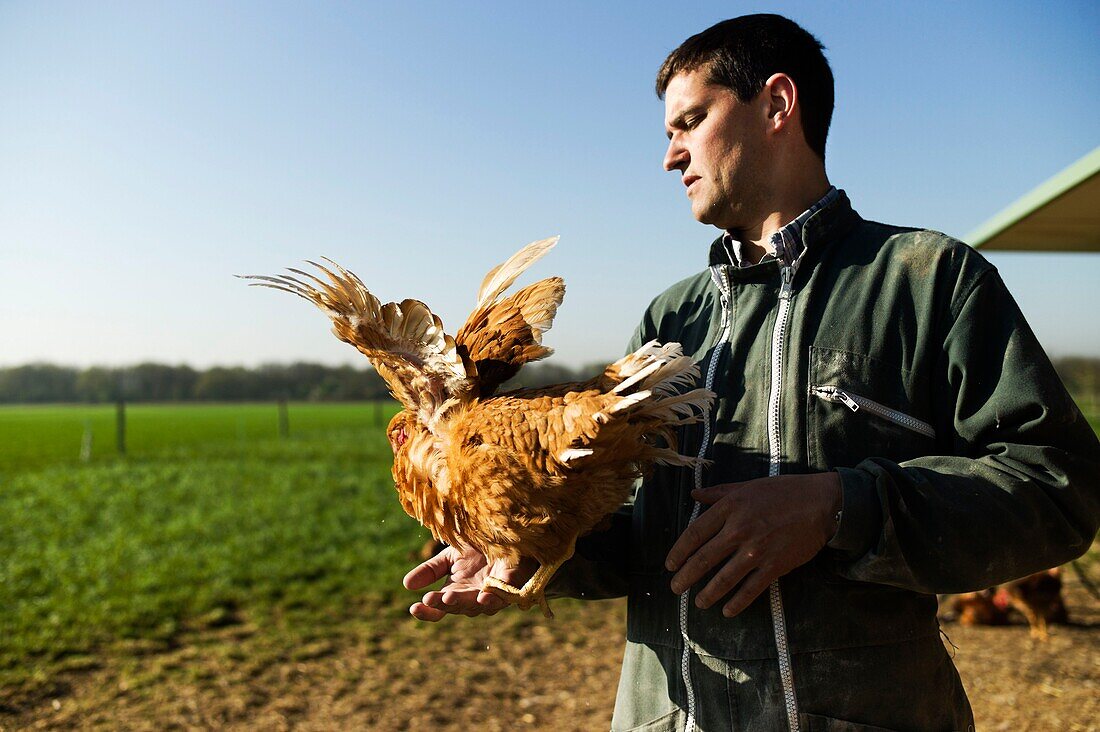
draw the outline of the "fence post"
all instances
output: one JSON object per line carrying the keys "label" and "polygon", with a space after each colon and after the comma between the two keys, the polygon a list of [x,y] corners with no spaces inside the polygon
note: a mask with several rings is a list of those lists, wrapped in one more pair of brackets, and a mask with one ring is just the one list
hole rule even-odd
{"label": "fence post", "polygon": [[126,426],[125,401],[121,399],[117,401],[116,410],[116,442],[118,453],[124,456],[126,453]]}
{"label": "fence post", "polygon": [[93,434],[90,420],[85,420],[84,425],[84,430],[81,444],[80,457],[81,462],[86,463],[90,461],[92,455],[93,439]]}
{"label": "fence post", "polygon": [[278,433],[280,438],[287,438],[289,435],[289,424],[287,406],[287,399],[278,399]]}

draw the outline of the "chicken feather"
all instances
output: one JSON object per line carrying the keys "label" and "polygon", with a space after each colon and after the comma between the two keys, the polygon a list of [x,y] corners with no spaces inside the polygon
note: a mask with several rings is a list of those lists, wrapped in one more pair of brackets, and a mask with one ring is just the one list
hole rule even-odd
{"label": "chicken feather", "polygon": [[533,242],[522,248],[503,263],[490,270],[485,277],[479,289],[476,308],[481,308],[498,297],[502,293],[533,263],[547,254],[556,244],[559,239],[558,235]]}

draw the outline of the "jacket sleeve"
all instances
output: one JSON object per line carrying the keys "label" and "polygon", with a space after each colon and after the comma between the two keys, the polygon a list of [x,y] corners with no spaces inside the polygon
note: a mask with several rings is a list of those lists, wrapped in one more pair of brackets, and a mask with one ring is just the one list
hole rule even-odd
{"label": "jacket sleeve", "polygon": [[1100,444],[1095,433],[1072,400],[997,273],[991,267],[962,298],[947,325],[935,381],[937,422],[952,433],[950,455],[927,456],[899,463],[871,457],[852,468],[840,468],[844,507],[838,532],[829,543],[835,571],[852,580],[881,583],[927,593],[946,593],[976,590],[1064,563],[1087,551],[1100,524]]}
{"label": "jacket sleeve", "polygon": [[566,597],[593,600],[625,596],[628,592],[629,560],[627,553],[632,522],[632,506],[628,504],[610,516],[610,524],[603,530],[592,533],[578,540],[574,556],[560,567],[548,585],[546,594],[549,598]]}
{"label": "jacket sleeve", "polygon": [[[602,599],[625,596],[628,591],[630,535],[633,523],[633,502],[628,502],[608,518],[610,522],[605,527],[578,540],[574,557],[562,565],[549,583],[546,593],[548,597],[571,597],[583,599]],[[636,329],[628,345],[626,353],[631,353],[653,338],[656,332],[651,315],[651,308]]]}

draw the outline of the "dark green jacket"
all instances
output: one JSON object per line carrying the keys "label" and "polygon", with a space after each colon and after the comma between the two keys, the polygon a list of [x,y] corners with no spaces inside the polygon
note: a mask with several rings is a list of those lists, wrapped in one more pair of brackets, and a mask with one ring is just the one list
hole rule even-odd
{"label": "dark green jacket", "polygon": [[[791,711],[790,691],[802,729],[830,729],[827,716],[896,729],[967,728],[970,708],[939,640],[935,594],[979,589],[1065,562],[1087,551],[1100,522],[1100,443],[1066,391],[993,266],[971,248],[939,233],[888,226],[859,218],[843,194],[812,216],[802,230],[807,250],[795,269],[774,261],[740,269],[732,267],[718,241],[710,250],[710,268],[671,287],[652,302],[630,347],[652,339],[680,342],[711,377],[718,399],[709,424],[682,433],[680,452],[696,455],[707,432],[706,456],[714,462],[700,479],[706,486],[767,476],[773,459],[781,473],[840,472],[845,503],[837,535],[815,559],[780,579],[780,617],[789,652],[782,654],[768,592],[735,619],[724,619],[719,604],[704,612],[688,602],[683,613],[662,563],[693,512],[691,470],[661,467],[639,490],[632,508],[617,515],[610,531],[584,539],[553,585],[555,593],[592,598],[628,595],[627,653],[614,728],[676,729],[689,718],[698,729],[767,728],[785,713],[764,722],[768,709]],[[771,673],[783,656],[792,659],[793,689],[762,689],[747,675]],[[778,387],[778,397],[769,435],[769,399]],[[793,273],[786,293],[781,280]]]}

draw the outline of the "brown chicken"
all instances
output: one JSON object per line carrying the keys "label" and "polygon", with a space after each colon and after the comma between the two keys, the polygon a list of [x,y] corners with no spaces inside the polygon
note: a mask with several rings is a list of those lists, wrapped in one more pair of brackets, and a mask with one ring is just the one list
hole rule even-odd
{"label": "brown chicken", "polygon": [[261,284],[302,296],[326,312],[334,324],[333,333],[366,354],[403,407],[387,428],[394,455],[393,476],[402,508],[430,530],[434,538],[460,548],[472,547],[492,561],[502,560],[513,567],[525,556],[537,560],[541,566],[521,589],[490,577],[484,587],[525,609],[537,604],[552,618],[543,590],[559,566],[573,555],[576,540],[625,502],[636,479],[655,463],[694,467],[703,462],[676,452],[676,429],[701,420],[715,395],[701,388],[679,393],[697,381],[698,369],[676,343],[661,345],[651,341],[589,381],[495,394],[498,387],[527,363],[551,354],[541,342],[564,296],[564,282],[552,276],[501,298],[518,276],[557,243],[557,237],[529,244],[485,276],[474,310],[454,338],[444,332],[441,320],[417,299],[382,305],[357,276],[328,260],[331,268],[313,263],[327,280],[291,268],[297,276],[253,277]]}
{"label": "brown chicken", "polygon": [[1006,609],[1010,606],[1022,614],[1028,622],[1031,637],[1041,641],[1048,640],[1048,623],[1068,623],[1068,615],[1062,595],[1062,583],[1060,568],[1053,568],[1001,585],[997,590],[993,601]]}
{"label": "brown chicken", "polygon": [[995,591],[990,589],[980,591],[956,594],[949,597],[946,603],[947,608],[957,619],[960,624],[969,627],[979,625],[1004,625],[1007,621],[1007,609],[998,605],[995,601]]}
{"label": "brown chicken", "polygon": [[1062,595],[1061,569],[1053,568],[985,590],[946,596],[943,606],[948,612],[944,615],[948,619],[954,617],[964,626],[985,625],[1003,625],[1009,623],[1011,610],[1015,610],[1024,616],[1029,625],[1031,637],[1041,641],[1048,640],[1048,623],[1068,623],[1068,614]]}

